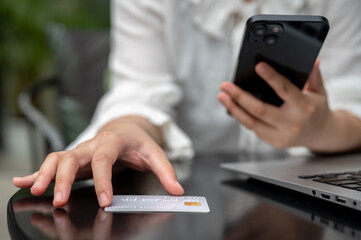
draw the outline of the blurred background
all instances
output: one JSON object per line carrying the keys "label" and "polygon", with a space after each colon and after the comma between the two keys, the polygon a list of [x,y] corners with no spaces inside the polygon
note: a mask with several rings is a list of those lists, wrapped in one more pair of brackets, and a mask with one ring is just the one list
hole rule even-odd
{"label": "blurred background", "polygon": [[98,99],[106,88],[107,76],[106,66],[109,49],[109,0],[34,0],[28,1],[0,0],[0,7],[0,155],[0,198],[1,210],[0,239],[10,239],[7,228],[6,219],[6,206],[9,199],[17,190],[11,183],[12,176],[20,176],[28,174],[39,167],[45,155],[50,151],[59,150],[68,144],[86,126],[89,121]]}

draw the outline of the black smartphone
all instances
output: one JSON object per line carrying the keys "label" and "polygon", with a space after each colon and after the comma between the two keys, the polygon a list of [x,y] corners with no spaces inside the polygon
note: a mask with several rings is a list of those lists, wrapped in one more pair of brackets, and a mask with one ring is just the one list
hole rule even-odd
{"label": "black smartphone", "polygon": [[234,83],[263,101],[279,107],[283,102],[269,85],[255,73],[255,65],[261,61],[266,62],[291,81],[298,87],[302,89],[311,71],[328,32],[329,28],[328,20],[324,17],[320,16],[292,15],[256,15],[248,19],[246,26],[237,66],[234,78]]}

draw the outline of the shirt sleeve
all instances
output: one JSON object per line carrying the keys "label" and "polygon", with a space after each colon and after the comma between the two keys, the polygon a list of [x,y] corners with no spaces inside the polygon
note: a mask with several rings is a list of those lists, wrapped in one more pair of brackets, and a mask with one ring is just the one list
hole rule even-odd
{"label": "shirt sleeve", "polygon": [[112,27],[111,31],[112,47],[109,62],[109,67],[111,74],[110,91],[103,96],[99,103],[90,125],[67,149],[73,148],[79,143],[92,138],[102,126],[111,120],[123,116],[140,116],[145,118],[155,125],[161,127],[165,142],[165,151],[170,159],[189,159],[193,157],[194,153],[191,140],[174,122],[176,115],[174,109],[182,99],[182,91],[180,87],[175,81],[170,67],[166,41],[164,36],[165,6],[162,0],[111,0],[111,19]]}
{"label": "shirt sleeve", "polygon": [[361,1],[357,0],[348,0],[344,1],[332,0],[334,1],[324,0],[320,5],[318,0],[318,6],[312,6],[317,12],[320,7],[322,9],[316,14],[320,13],[328,18],[330,25],[330,31],[327,37],[320,55],[320,66],[328,95],[329,103],[331,109],[342,109],[348,111],[361,119],[361,30],[361,20],[360,15],[361,5]]}

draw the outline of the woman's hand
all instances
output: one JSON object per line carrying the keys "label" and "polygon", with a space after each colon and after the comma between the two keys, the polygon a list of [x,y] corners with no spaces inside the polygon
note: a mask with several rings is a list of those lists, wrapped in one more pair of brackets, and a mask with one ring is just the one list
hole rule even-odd
{"label": "woman's hand", "polygon": [[181,195],[185,192],[178,182],[175,171],[167,158],[165,153],[160,146],[161,142],[161,135],[159,130],[145,119],[138,117],[127,117],[114,120],[104,126],[94,138],[79,145],[74,150],[52,153],[47,156],[39,171],[24,177],[17,177],[13,178],[13,183],[16,187],[23,188],[27,188],[31,187],[31,193],[38,196],[44,193],[51,181],[55,181],[53,206],[58,207],[65,205],[68,201],[72,185],[75,180],[93,177],[96,193],[100,207],[111,205],[113,194],[111,181],[113,168],[122,169],[128,167],[140,171],[150,171],[154,172],[167,192],[173,195]]}
{"label": "woman's hand", "polygon": [[277,107],[263,102],[249,93],[229,82],[222,83],[221,88],[222,92],[219,94],[218,99],[239,122],[249,129],[254,131],[259,137],[276,148],[281,149],[293,146],[305,146],[314,151],[321,152],[335,152],[348,150],[357,146],[361,146],[361,141],[360,137],[352,137],[347,133],[361,132],[361,121],[347,112],[341,111],[331,111],[328,105],[326,92],[322,82],[322,79],[319,68],[319,61],[317,60],[303,90],[299,89],[286,78],[275,70],[265,62],[261,62],[257,64],[255,69],[258,75],[263,78],[284,102],[280,107]]}

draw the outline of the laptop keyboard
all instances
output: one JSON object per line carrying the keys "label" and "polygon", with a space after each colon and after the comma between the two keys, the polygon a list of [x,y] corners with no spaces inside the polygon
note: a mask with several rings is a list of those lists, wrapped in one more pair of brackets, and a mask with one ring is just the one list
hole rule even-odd
{"label": "laptop keyboard", "polygon": [[305,179],[309,179],[313,181],[341,187],[358,191],[361,191],[361,171],[353,171],[351,172],[330,173],[326,174],[309,175],[299,176],[299,178]]}

